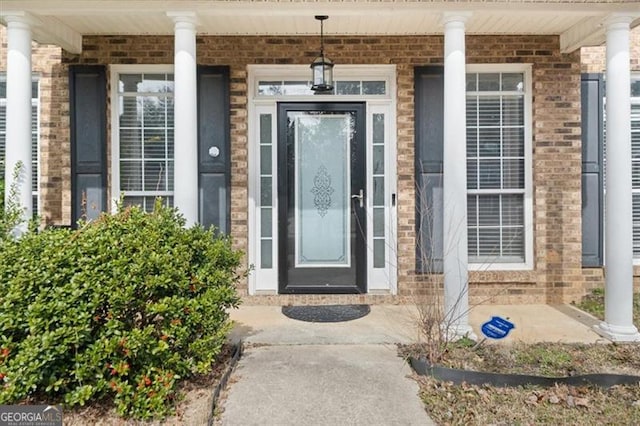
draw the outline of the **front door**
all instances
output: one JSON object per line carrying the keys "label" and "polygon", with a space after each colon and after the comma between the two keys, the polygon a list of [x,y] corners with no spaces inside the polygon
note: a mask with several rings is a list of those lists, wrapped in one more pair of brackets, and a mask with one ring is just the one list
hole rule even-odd
{"label": "front door", "polygon": [[280,293],[366,293],[366,170],[365,105],[361,103],[278,103],[278,163],[279,287]]}

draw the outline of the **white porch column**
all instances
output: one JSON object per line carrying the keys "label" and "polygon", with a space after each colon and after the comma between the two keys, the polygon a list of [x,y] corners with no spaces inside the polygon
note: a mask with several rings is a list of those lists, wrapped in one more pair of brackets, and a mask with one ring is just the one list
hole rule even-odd
{"label": "white porch column", "polygon": [[196,57],[196,15],[192,12],[168,12],[167,15],[175,21],[175,48],[174,71],[175,86],[174,99],[174,135],[175,140],[174,177],[174,205],[186,219],[187,226],[191,226],[198,221],[198,163],[197,140],[197,80]]}
{"label": "white porch column", "polygon": [[475,338],[473,331],[468,322],[468,278],[467,211],[466,148],[466,116],[465,23],[471,13],[444,13],[442,21],[444,25],[444,142],[443,165],[444,243],[443,263],[444,273],[444,288],[445,330],[451,338],[468,337]]}
{"label": "white porch column", "polygon": [[17,237],[25,232],[33,211],[32,192],[31,90],[32,82],[31,55],[31,25],[27,16],[23,12],[4,16],[7,26],[7,45],[6,116],[5,204],[8,206],[10,188],[14,181],[14,172],[18,163],[22,164],[17,181],[19,207],[23,210],[23,222],[13,231]]}
{"label": "white porch column", "polygon": [[633,324],[633,247],[631,154],[630,123],[630,24],[634,18],[627,16],[614,16],[606,21],[607,32],[606,47],[607,58],[606,73],[606,104],[607,126],[606,174],[605,262],[605,321],[596,327],[597,331],[604,336],[614,341],[640,341],[640,334]]}

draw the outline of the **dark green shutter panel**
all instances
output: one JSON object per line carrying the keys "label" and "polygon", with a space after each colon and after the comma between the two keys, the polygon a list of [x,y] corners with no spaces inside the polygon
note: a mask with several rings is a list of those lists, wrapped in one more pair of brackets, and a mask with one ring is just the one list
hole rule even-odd
{"label": "dark green shutter panel", "polygon": [[603,108],[604,82],[602,74],[583,74],[581,81],[582,135],[582,266],[587,267],[601,267],[603,263],[603,226],[604,198],[603,142],[604,138],[603,125]]}
{"label": "dark green shutter panel", "polygon": [[429,66],[415,68],[415,152],[416,204],[416,224],[417,230],[416,265],[417,271],[441,273],[443,269],[443,136],[444,110],[444,69],[440,66]]}
{"label": "dark green shutter panel", "polygon": [[[199,222],[206,227],[213,225],[221,233],[226,234],[230,233],[230,132],[229,71],[228,67],[208,66],[199,66],[198,71],[198,148]],[[177,141],[180,135],[176,135]]]}
{"label": "dark green shutter panel", "polygon": [[71,160],[72,222],[71,226],[75,226],[80,218],[90,220],[97,218],[99,214],[107,209],[106,118],[106,75],[104,66],[70,66],[69,82],[70,102]]}

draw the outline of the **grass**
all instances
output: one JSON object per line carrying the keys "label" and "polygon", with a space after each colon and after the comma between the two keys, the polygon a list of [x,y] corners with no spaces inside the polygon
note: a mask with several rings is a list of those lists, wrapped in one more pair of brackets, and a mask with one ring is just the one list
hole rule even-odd
{"label": "grass", "polygon": [[[589,295],[585,296],[581,302],[576,304],[577,307],[589,313],[602,320],[604,320],[604,289],[600,288],[593,290]],[[633,301],[633,323],[638,327],[640,327],[640,293],[635,293]]]}
{"label": "grass", "polygon": [[[615,386],[607,389],[590,386],[575,387],[559,385],[549,388],[531,386],[508,388],[488,386],[460,385],[439,381],[431,377],[415,376],[420,388],[420,395],[427,411],[438,425],[640,425],[640,379],[637,385]],[[444,366],[479,371],[538,375],[552,377],[597,373],[640,375],[640,345],[539,343],[535,344],[490,344],[472,345],[467,341],[460,344],[453,344],[447,349],[443,362]],[[599,318],[604,319],[604,291],[596,290],[576,306]],[[634,324],[640,327],[640,293],[634,296]],[[421,355],[421,349],[418,345],[400,348],[401,355]]]}
{"label": "grass", "polygon": [[[438,425],[540,425],[635,425],[640,424],[640,382],[632,386],[615,386],[605,390],[594,386],[574,387],[563,385],[547,388],[534,386],[507,388],[489,386],[457,385],[422,376],[416,379],[420,386],[420,395],[430,416]],[[512,345],[488,344],[473,348],[466,345],[454,345],[448,350],[445,365],[452,367],[483,371],[551,376],[561,376],[594,373],[640,374],[640,351],[637,346],[630,345],[537,343]],[[414,346],[400,350],[403,354],[419,353],[419,347]]]}
{"label": "grass", "polygon": [[548,347],[542,346],[541,347],[535,346],[526,351],[517,352],[515,358],[516,365],[534,365],[538,366],[541,375],[548,376],[554,375],[555,372],[559,370],[565,372],[572,369],[572,358],[568,351],[561,348],[557,348],[551,351]]}

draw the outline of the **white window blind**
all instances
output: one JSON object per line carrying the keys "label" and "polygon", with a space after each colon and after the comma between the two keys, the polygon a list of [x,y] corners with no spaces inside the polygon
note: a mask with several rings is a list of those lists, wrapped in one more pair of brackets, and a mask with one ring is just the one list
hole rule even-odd
{"label": "white window blind", "polygon": [[174,90],[173,73],[132,73],[130,74],[119,74],[118,91],[119,125],[118,129],[119,141],[119,188],[124,197],[123,201],[125,205],[139,205],[148,211],[152,210],[156,198],[161,197],[166,205],[173,205],[174,151]]}
{"label": "white window blind", "polygon": [[[632,206],[633,236],[633,258],[640,261],[640,75],[631,75],[631,127],[631,156],[632,178]],[[603,103],[604,135],[604,158],[605,162],[604,167],[605,172],[604,177],[605,193],[606,191],[606,111],[606,96]]]}
{"label": "white window blind", "polygon": [[[39,84],[38,79],[34,77],[32,84],[31,109],[32,118],[31,123],[32,129],[31,133],[32,137],[32,183],[33,213],[35,217],[39,211],[39,130]],[[6,78],[3,74],[0,78],[0,178],[4,179],[5,170],[6,142]],[[7,181],[5,188],[10,185]]]}
{"label": "white window blind", "polygon": [[632,179],[633,231],[633,254],[634,258],[640,259],[640,75],[633,75],[631,81],[631,146],[632,154],[631,158],[632,164]]}
{"label": "white window blind", "polygon": [[525,124],[525,73],[467,73],[467,100],[466,107],[467,143],[468,231],[468,251],[470,263],[525,263]]}

